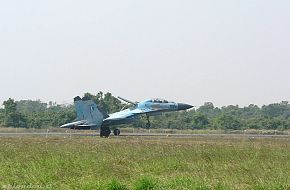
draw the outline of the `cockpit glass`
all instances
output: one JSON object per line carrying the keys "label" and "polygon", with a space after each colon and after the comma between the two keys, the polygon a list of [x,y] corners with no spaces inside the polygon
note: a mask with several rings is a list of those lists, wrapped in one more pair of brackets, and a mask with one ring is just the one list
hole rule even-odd
{"label": "cockpit glass", "polygon": [[169,103],[169,101],[162,99],[152,99],[152,102],[155,103]]}

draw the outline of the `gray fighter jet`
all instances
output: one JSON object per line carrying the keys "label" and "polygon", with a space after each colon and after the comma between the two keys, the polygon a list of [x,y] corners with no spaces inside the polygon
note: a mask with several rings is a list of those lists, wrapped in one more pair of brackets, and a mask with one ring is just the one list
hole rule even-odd
{"label": "gray fighter jet", "polygon": [[[171,102],[166,100],[157,98],[145,100],[141,102],[133,102],[123,98],[119,97],[118,98],[132,105],[131,108],[126,109],[115,113],[109,114],[106,113],[99,107],[88,97],[83,97],[82,99],[78,96],[74,98],[74,103],[76,110],[77,114],[77,118],[75,122],[65,124],[59,127],[63,128],[78,129],[82,130],[89,129],[94,130],[100,128],[100,137],[107,137],[110,135],[111,131],[109,127],[110,126],[130,123],[136,121],[140,115],[146,115],[147,121],[146,128],[150,128],[151,124],[150,123],[149,116],[159,115],[165,112],[170,112],[175,111],[186,110],[192,108],[193,106],[188,104]],[[115,128],[114,135],[120,135],[120,130]]]}

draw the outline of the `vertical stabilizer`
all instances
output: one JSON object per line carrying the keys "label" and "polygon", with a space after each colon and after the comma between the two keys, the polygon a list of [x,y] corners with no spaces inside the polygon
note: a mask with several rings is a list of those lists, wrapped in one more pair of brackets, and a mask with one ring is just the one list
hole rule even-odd
{"label": "vertical stabilizer", "polygon": [[85,97],[83,98],[82,99],[83,104],[84,110],[83,108],[84,116],[85,120],[98,126],[101,126],[102,122],[103,122],[104,116],[103,114],[95,103],[89,97]]}
{"label": "vertical stabilizer", "polygon": [[84,108],[84,103],[83,103],[81,98],[78,96],[74,98],[74,103],[77,115],[77,120],[80,121],[85,119]]}

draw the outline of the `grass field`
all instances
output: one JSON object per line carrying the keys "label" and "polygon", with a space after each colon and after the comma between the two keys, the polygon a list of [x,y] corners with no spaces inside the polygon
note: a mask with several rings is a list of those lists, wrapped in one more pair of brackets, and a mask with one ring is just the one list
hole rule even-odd
{"label": "grass field", "polygon": [[217,138],[213,137],[178,138],[166,137],[115,137],[107,139],[96,137],[74,137],[70,138],[56,137],[0,137],[0,188],[37,189],[154,189],[290,189],[290,139]]}

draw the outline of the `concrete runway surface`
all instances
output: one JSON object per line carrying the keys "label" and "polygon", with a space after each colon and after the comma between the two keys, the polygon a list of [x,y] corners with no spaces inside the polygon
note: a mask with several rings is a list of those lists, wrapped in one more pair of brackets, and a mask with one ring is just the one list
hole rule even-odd
{"label": "concrete runway surface", "polygon": [[[252,134],[181,134],[151,133],[121,133],[119,137],[126,137],[130,136],[134,137],[166,137],[171,138],[169,137],[180,138],[185,138],[204,137],[217,137],[238,138],[289,138],[290,140],[290,135],[272,135]],[[93,133],[89,133],[69,132],[18,132],[20,133],[12,132],[0,132],[0,137],[7,137],[12,136],[10,137],[17,136],[47,136],[45,137],[52,136],[99,136],[98,132]],[[112,135],[109,137],[115,136],[113,137],[118,137],[111,134]]]}

